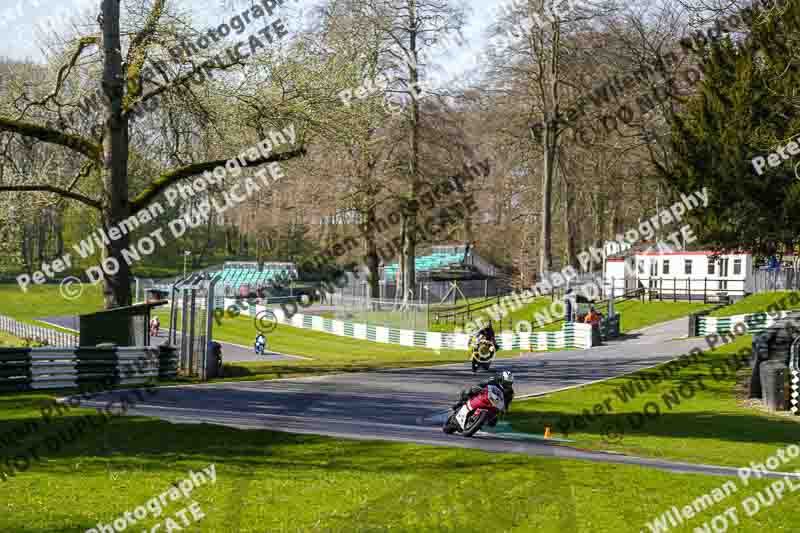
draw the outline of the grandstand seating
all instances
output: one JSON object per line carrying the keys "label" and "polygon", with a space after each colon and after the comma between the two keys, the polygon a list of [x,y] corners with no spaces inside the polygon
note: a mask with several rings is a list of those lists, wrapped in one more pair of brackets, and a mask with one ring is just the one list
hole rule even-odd
{"label": "grandstand seating", "polygon": [[[429,255],[416,257],[415,262],[415,268],[417,272],[422,272],[446,268],[452,265],[456,265],[461,263],[464,257],[463,252],[455,254],[451,253],[435,252]],[[387,280],[395,280],[399,267],[399,263],[393,263],[388,265],[384,269],[384,278]]]}
{"label": "grandstand seating", "polygon": [[246,268],[226,267],[218,273],[218,283],[232,288],[237,292],[241,286],[247,285],[253,288],[260,286],[267,286],[272,282],[281,278],[287,277],[291,279],[298,279],[296,268],[292,265],[278,266],[265,266],[263,270],[259,270],[256,268]]}

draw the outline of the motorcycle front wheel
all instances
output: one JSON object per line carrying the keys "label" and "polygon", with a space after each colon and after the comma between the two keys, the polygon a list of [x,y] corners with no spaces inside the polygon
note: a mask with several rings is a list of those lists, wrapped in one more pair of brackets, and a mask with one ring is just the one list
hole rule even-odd
{"label": "motorcycle front wheel", "polygon": [[445,434],[451,434],[455,432],[455,429],[454,414],[451,414],[448,418],[444,425],[442,429]]}
{"label": "motorcycle front wheel", "polygon": [[465,437],[469,437],[473,436],[476,432],[480,430],[489,417],[489,412],[484,410],[480,412],[480,414],[475,414],[471,415],[467,421],[466,427],[462,433]]}

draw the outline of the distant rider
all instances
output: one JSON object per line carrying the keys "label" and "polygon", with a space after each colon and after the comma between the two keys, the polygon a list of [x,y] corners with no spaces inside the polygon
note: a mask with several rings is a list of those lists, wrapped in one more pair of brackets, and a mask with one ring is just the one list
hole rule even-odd
{"label": "distant rider", "polygon": [[265,351],[266,347],[266,339],[263,333],[259,332],[255,340],[256,351],[259,353],[263,353]]}
{"label": "distant rider", "polygon": [[156,316],[151,319],[150,324],[150,333],[151,337],[157,337],[160,329],[160,322],[159,318]]}
{"label": "distant rider", "polygon": [[493,346],[496,352],[497,350],[497,346],[495,332],[492,325],[492,321],[489,321],[488,325],[482,329],[476,334],[476,338],[480,338],[482,336],[492,343]]}

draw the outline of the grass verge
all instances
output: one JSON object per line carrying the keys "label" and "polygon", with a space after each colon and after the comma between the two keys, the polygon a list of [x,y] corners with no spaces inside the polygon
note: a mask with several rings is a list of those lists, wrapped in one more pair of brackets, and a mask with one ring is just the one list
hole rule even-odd
{"label": "grass verge", "polygon": [[[707,362],[688,365],[665,379],[664,365],[628,376],[515,403],[509,417],[514,429],[542,434],[545,423],[551,424],[557,437],[566,434],[580,447],[621,452],[634,455],[719,465],[740,466],[751,461],[761,462],[781,447],[800,442],[800,422],[786,416],[768,414],[741,401],[742,385],[749,377],[749,368],[726,371],[726,363],[736,353],[749,353],[750,336],[745,336],[713,352],[707,352]],[[644,377],[658,375],[663,379],[656,384]],[[605,406],[595,412],[596,405]]]}
{"label": "grass verge", "polygon": [[[310,360],[288,360],[247,363],[225,363],[226,377],[248,379],[269,379],[329,373],[354,372],[385,368],[399,368],[468,362],[467,350],[436,350],[387,344],[345,337],[278,324],[276,329],[267,335],[269,349],[283,354],[305,356]],[[253,318],[240,316],[235,318],[224,317],[215,327],[213,335],[216,340],[230,342],[248,347],[252,346],[256,333]],[[498,351],[497,358],[516,357],[522,350]],[[223,362],[226,357],[223,347]]]}
{"label": "grass verge", "polygon": [[13,336],[2,331],[0,331],[0,347],[17,347],[26,346],[27,342],[23,339]]}
{"label": "grass verge", "polygon": [[676,319],[713,307],[713,304],[703,304],[687,302],[671,302],[659,301],[643,302],[636,300],[629,300],[615,304],[615,311],[621,314],[621,321],[620,328],[622,333],[638,330],[656,324]]}
{"label": "grass verge", "polygon": [[733,304],[721,308],[712,312],[707,316],[716,317],[720,317],[761,312],[767,311],[768,308],[783,310],[784,309],[796,309],[800,308],[800,292],[794,291],[776,291],[774,292],[766,292],[753,294],[744,298]]}
{"label": "grass verge", "polygon": [[30,286],[24,294],[16,283],[14,284],[0,284],[0,313],[22,322],[59,329],[39,322],[34,319],[55,316],[69,316],[99,311],[104,308],[102,290],[100,285],[84,284],[82,292],[79,297],[73,300],[66,299],[60,294],[59,285],[38,285]]}
{"label": "grass verge", "polygon": [[[721,485],[723,478],[695,475],[681,475],[636,467],[387,442],[348,440],[256,430],[240,430],[204,424],[174,424],[144,417],[122,417],[62,441],[60,436],[76,418],[93,410],[72,410],[37,432],[28,434],[19,445],[30,447],[49,435],[62,443],[57,451],[43,451],[30,468],[0,483],[0,531],[11,533],[84,531],[131,513],[189,477],[189,471],[199,472],[213,464],[216,478],[194,488],[190,497],[167,498],[157,519],[150,513],[128,529],[142,532],[161,522],[160,531],[167,531],[167,518],[184,527],[177,513],[194,500],[204,516],[184,531],[217,533],[296,532],[353,532],[396,531],[477,532],[490,528],[497,531],[607,533],[646,530],[645,524],[674,505],[681,506]],[[0,434],[7,434],[12,428],[32,421],[41,423],[37,404],[51,397],[43,394],[0,395]],[[794,502],[788,495],[750,519],[744,515],[735,531],[787,530]],[[759,480],[691,520],[687,527],[669,530],[687,532],[767,485]],[[6,457],[15,451],[2,449]]]}

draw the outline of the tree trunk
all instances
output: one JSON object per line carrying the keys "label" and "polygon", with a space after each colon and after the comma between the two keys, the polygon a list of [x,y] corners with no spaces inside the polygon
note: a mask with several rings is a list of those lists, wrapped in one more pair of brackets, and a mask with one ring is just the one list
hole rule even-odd
{"label": "tree trunk", "polygon": [[403,298],[405,279],[405,272],[407,264],[405,257],[405,250],[404,246],[407,229],[407,221],[404,216],[401,218],[400,239],[401,244],[396,252],[399,257],[398,260],[398,271],[396,275],[396,285],[395,298]]}
{"label": "tree trunk", "polygon": [[565,176],[561,176],[563,203],[563,213],[562,217],[565,236],[565,245],[566,265],[572,266],[576,265],[576,252],[577,230],[579,226],[579,221],[575,220],[573,216],[574,200],[573,192],[569,183]]}
{"label": "tree trunk", "polygon": [[38,264],[44,264],[46,259],[47,233],[47,221],[48,215],[45,213],[41,213],[41,218],[40,222],[37,226],[36,239],[37,250]]}
{"label": "tree trunk", "polygon": [[[104,224],[107,230],[129,217],[128,188],[128,127],[127,120],[123,115],[123,77],[120,35],[120,0],[103,0],[102,9],[103,31],[104,65],[102,86],[106,99],[103,147],[104,158],[102,172],[105,200],[103,207]],[[122,251],[128,247],[130,239],[127,233],[118,239],[110,241],[106,246],[104,289],[105,305],[107,309],[131,304],[130,267],[122,257]]]}
{"label": "tree trunk", "polygon": [[368,208],[366,216],[367,223],[364,227],[366,231],[363,232],[363,237],[365,241],[365,256],[368,272],[369,294],[370,298],[380,299],[379,276],[379,259],[377,245],[375,238],[374,232],[377,222],[377,218],[374,206]]}
{"label": "tree trunk", "polygon": [[229,224],[226,219],[225,226],[225,247],[227,252],[230,257],[235,254],[234,242],[235,238],[233,226]]}
{"label": "tree trunk", "polygon": [[55,231],[56,235],[56,257],[62,257],[64,254],[64,214],[62,210],[57,215]]}
{"label": "tree trunk", "polygon": [[416,226],[416,220],[418,208],[417,200],[419,188],[418,179],[419,135],[419,107],[418,94],[419,82],[417,36],[416,29],[419,23],[416,10],[416,0],[409,0],[409,51],[411,55],[409,63],[409,78],[411,91],[410,144],[409,176],[410,180],[410,195],[403,207],[403,213],[404,235],[402,251],[402,258],[405,265],[403,272],[403,302],[408,302],[409,290],[413,289],[415,284]]}
{"label": "tree trunk", "polygon": [[32,250],[30,234],[30,226],[26,224],[22,226],[21,239],[21,250],[26,272],[28,273],[29,277],[33,275],[33,270]]}
{"label": "tree trunk", "polygon": [[[554,159],[552,149],[545,147],[543,175],[542,180],[541,235],[539,265],[540,272],[549,272],[552,268],[552,251],[551,240],[552,230],[551,207],[552,180]],[[548,139],[552,135],[550,126],[546,126],[545,139]]]}
{"label": "tree trunk", "polygon": [[415,290],[415,270],[416,236],[416,212],[403,210],[403,226],[404,236],[402,252],[402,258],[404,265],[402,274],[403,296],[403,303],[407,302],[411,295],[409,292]]}

